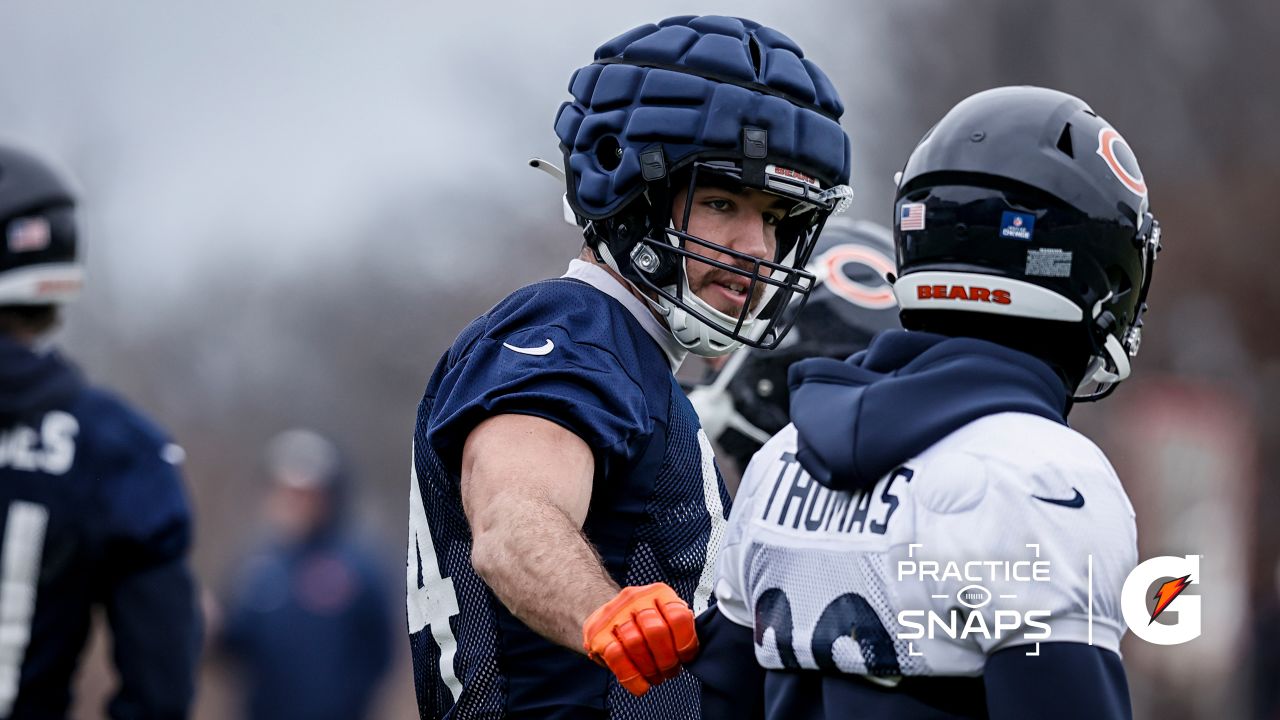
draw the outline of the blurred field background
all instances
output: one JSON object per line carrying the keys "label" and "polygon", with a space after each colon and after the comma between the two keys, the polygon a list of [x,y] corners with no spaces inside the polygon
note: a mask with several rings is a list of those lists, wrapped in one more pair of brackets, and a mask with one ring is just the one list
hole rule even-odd
{"label": "blurred field background", "polygon": [[[279,429],[303,424],[330,434],[351,454],[359,480],[356,518],[369,543],[382,548],[394,587],[402,586],[410,435],[416,402],[440,353],[465,323],[520,284],[560,273],[581,240],[560,218],[559,186],[524,165],[533,154],[561,163],[550,126],[571,74],[605,40],[640,23],[685,13],[741,14],[787,32],[833,77],[848,107],[843,123],[854,143],[854,217],[890,223],[893,173],[928,127],[954,103],[975,91],[1004,84],[1043,84],[1080,95],[1125,135],[1141,162],[1165,236],[1137,376],[1104,405],[1078,408],[1072,420],[1112,455],[1137,509],[1141,556],[1202,554],[1205,625],[1201,639],[1169,649],[1129,638],[1124,649],[1138,718],[1280,718],[1280,476],[1280,282],[1280,242],[1269,210],[1280,185],[1280,96],[1267,78],[1279,64],[1280,4],[1240,0],[1025,2],[912,0],[589,3],[306,2],[302,1],[193,3],[56,1],[0,4],[0,135],[57,158],[82,187],[81,217],[90,283],[58,340],[95,380],[120,390],[168,428],[188,450],[187,475],[199,525],[194,563],[214,605],[261,528],[262,444]],[[233,718],[235,677],[216,656],[206,663],[197,718]],[[375,717],[415,716],[407,646],[403,641]],[[99,638],[83,678],[76,718],[94,718],[110,683]]]}

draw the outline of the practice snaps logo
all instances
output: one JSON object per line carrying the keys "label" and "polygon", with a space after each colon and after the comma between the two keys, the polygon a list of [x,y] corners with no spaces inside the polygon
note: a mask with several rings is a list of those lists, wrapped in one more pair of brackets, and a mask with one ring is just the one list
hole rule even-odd
{"label": "practice snaps logo", "polygon": [[897,581],[916,580],[937,589],[960,586],[956,591],[929,595],[938,604],[927,610],[903,610],[898,613],[898,639],[908,641],[908,655],[922,655],[911,641],[943,637],[951,639],[981,638],[991,640],[1014,636],[1035,646],[1025,654],[1039,655],[1039,642],[1051,640],[1050,609],[1026,607],[1025,596],[1031,594],[1036,584],[1051,582],[1051,562],[1040,556],[1040,545],[1031,543],[1025,547],[1035,555],[1021,560],[978,560],[942,562],[915,557],[914,550],[924,545],[911,543],[908,547],[908,559],[897,561]]}
{"label": "practice snaps logo", "polygon": [[1183,594],[1187,587],[1199,584],[1199,555],[1189,555],[1185,557],[1162,556],[1149,559],[1138,565],[1128,576],[1123,586],[1121,596],[1121,610],[1126,623],[1136,636],[1154,644],[1173,645],[1187,642],[1200,636],[1202,616],[1200,595]]}

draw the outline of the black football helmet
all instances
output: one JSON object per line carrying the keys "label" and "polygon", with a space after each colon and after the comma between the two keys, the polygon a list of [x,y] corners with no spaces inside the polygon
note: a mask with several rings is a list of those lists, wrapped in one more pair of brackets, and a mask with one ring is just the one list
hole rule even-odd
{"label": "black football helmet", "polygon": [[82,286],[82,269],[76,261],[77,237],[73,214],[74,200],[70,187],[50,166],[30,153],[6,143],[0,143],[0,305],[51,305],[74,299]]}
{"label": "black football helmet", "polygon": [[774,351],[744,348],[735,353],[709,383],[695,387],[688,393],[710,438],[732,458],[741,471],[760,446],[789,422],[788,370],[793,362],[810,357],[844,358],[864,349],[878,331],[898,327],[896,300],[886,276],[894,272],[892,232],[876,224],[839,217],[828,220],[807,269],[818,281],[804,306],[788,310],[795,316],[791,331]]}
{"label": "black football helmet", "polygon": [[897,183],[895,238],[899,275],[894,285],[904,327],[999,338],[1015,348],[1054,348],[1037,354],[1053,356],[1079,401],[1104,397],[1130,374],[1130,360],[1139,350],[1142,322],[1155,259],[1160,247],[1160,227],[1149,211],[1147,187],[1133,152],[1120,134],[1080,99],[1065,93],[1037,87],[1005,87],[978,93],[957,104],[925,136],[911,154]]}

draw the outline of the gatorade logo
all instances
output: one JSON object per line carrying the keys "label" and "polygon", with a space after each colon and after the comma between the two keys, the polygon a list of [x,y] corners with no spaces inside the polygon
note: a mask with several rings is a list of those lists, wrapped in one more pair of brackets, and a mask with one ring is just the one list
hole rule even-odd
{"label": "gatorade logo", "polygon": [[1121,595],[1121,610],[1126,623],[1135,635],[1150,643],[1162,645],[1175,645],[1188,642],[1200,636],[1202,631],[1202,615],[1201,598],[1198,594],[1184,593],[1187,588],[1200,584],[1200,555],[1189,555],[1184,557],[1162,556],[1149,559],[1138,565],[1129,575],[1123,585]]}

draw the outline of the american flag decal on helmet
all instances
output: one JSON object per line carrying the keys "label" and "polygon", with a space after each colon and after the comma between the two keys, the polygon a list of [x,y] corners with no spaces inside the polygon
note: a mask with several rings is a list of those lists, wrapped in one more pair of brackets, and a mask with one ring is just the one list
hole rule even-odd
{"label": "american flag decal on helmet", "polygon": [[13,220],[9,225],[7,231],[7,250],[12,253],[35,252],[47,249],[51,242],[52,233],[48,221],[42,217],[27,217]]}
{"label": "american flag decal on helmet", "polygon": [[901,206],[899,217],[899,226],[902,231],[912,231],[925,229],[925,205],[922,203],[906,203]]}

